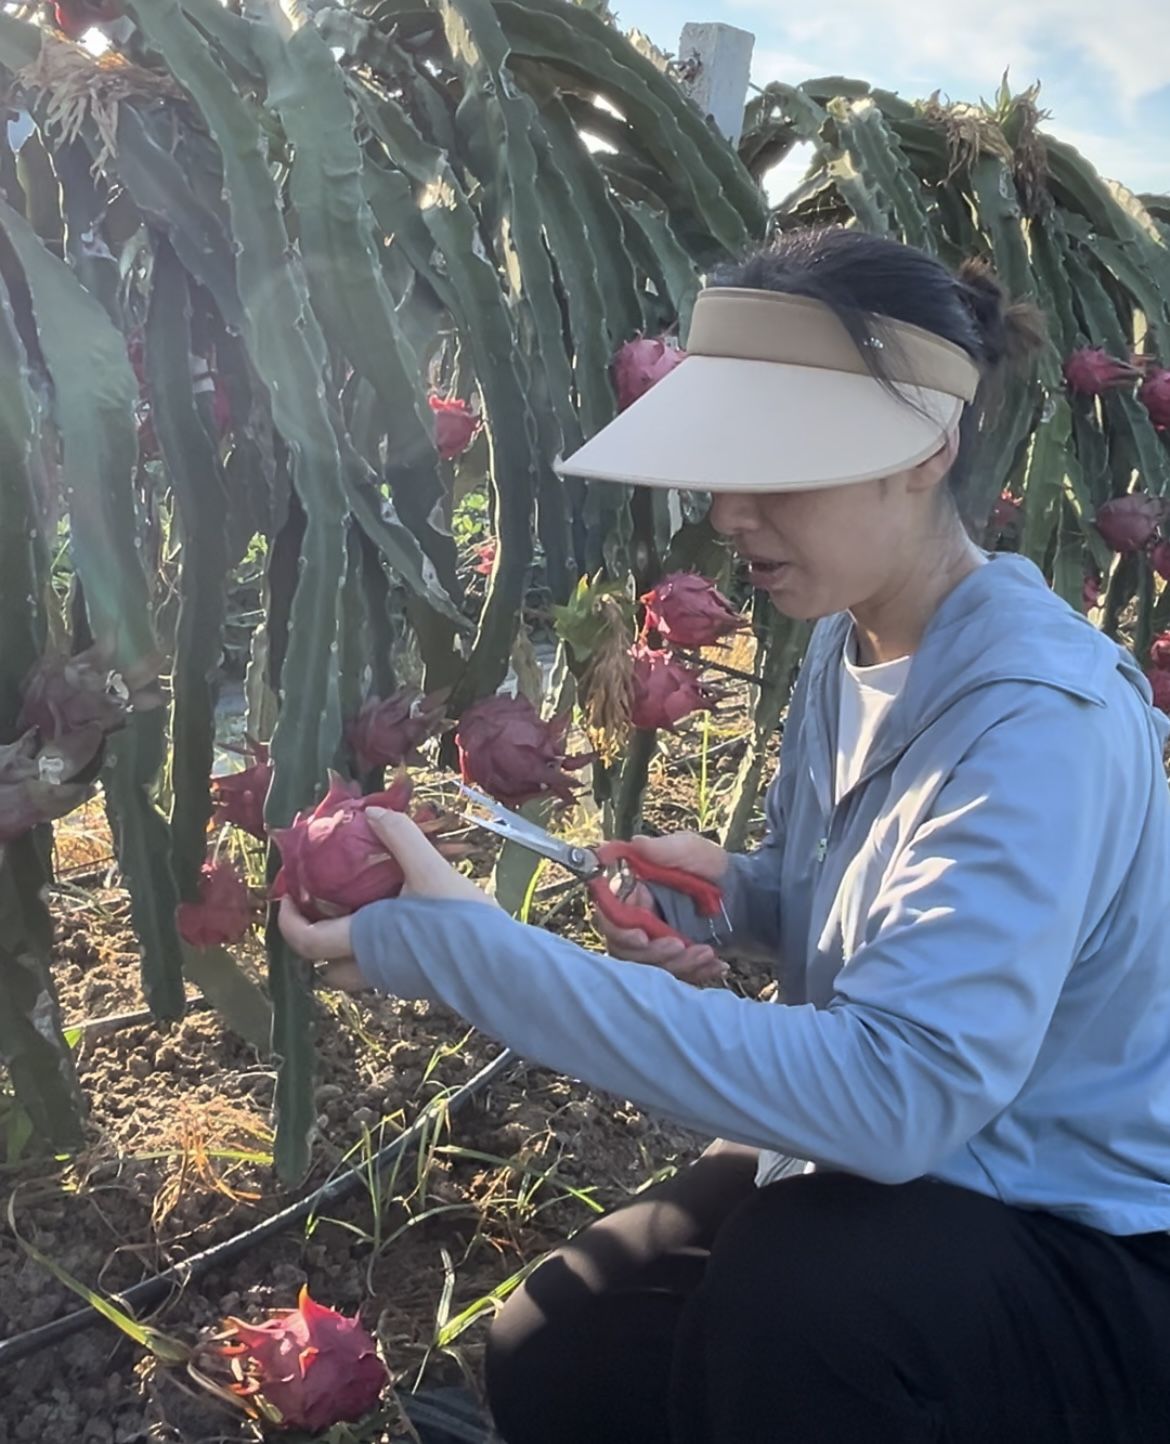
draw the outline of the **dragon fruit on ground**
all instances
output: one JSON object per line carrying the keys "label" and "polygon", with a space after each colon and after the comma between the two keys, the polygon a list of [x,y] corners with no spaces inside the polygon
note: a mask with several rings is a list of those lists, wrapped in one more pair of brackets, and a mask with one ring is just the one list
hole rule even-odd
{"label": "dragon fruit on ground", "polygon": [[302,1287],[296,1309],[278,1311],[256,1326],[231,1317],[214,1345],[214,1354],[228,1363],[234,1378],[230,1389],[269,1422],[319,1435],[338,1424],[358,1422],[375,1408],[390,1377],[378,1354],[375,1343],[356,1316],[351,1318],[319,1304]]}
{"label": "dragon fruit on ground", "polygon": [[524,696],[494,695],[469,706],[460,721],[456,736],[462,780],[483,790],[508,807],[519,807],[528,801],[551,793],[569,803],[575,795],[574,785],[567,773],[593,761],[592,754],[570,757],[566,755],[566,736],[570,721],[568,712],[547,722],[541,718],[533,703]]}
{"label": "dragon fruit on ground", "polygon": [[673,646],[699,648],[711,645],[745,626],[744,620],[708,578],[695,573],[677,572],[667,576],[641,598],[646,610],[646,628],[657,632]]}

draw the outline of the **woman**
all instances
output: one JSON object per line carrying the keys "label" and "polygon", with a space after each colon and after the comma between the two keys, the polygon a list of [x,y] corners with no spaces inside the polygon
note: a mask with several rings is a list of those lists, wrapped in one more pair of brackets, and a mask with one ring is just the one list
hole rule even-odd
{"label": "woman", "polygon": [[[718,951],[775,963],[783,1007],[684,984],[714,978],[721,965],[711,948],[611,933],[611,952],[655,967],[632,967],[513,922],[442,861],[404,817],[383,816],[378,829],[407,872],[405,898],[310,928],[285,902],[284,932],[309,958],[334,959],[337,982],[439,1000],[525,1055],[723,1140],[686,1171],[585,1230],[538,1269],[496,1320],[486,1368],[497,1427],[509,1444],[784,1444],[1163,1441],[1170,1436],[1170,803],[1162,762],[1168,730],[1134,661],[1052,594],[1028,561],[980,552],[962,525],[978,421],[996,370],[1033,328],[978,268],[952,275],[933,258],[885,240],[839,231],[790,236],[699,298],[685,362],[575,456],[566,471],[714,493],[711,517],[785,615],[817,621],[788,716],[781,769],[767,796],[768,838],[752,856],[732,857],[694,834],[641,842],[647,854],[722,882],[733,929]],[[685,929],[677,898],[657,896],[658,907]]]}

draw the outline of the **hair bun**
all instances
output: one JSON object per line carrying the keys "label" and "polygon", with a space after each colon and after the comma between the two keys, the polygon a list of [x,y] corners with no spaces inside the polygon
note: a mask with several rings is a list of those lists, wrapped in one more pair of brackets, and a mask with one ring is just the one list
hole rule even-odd
{"label": "hair bun", "polygon": [[973,318],[982,343],[984,364],[993,369],[1004,363],[1024,362],[1042,348],[1046,339],[1046,324],[1042,311],[1030,302],[1008,302],[1004,289],[988,265],[981,260],[969,259],[961,264],[956,275],[956,287],[961,299]]}

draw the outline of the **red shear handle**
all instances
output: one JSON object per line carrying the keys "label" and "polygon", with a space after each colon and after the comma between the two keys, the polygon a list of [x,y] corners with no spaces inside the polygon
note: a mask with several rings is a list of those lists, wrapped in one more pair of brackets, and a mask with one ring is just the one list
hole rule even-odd
{"label": "red shear handle", "polygon": [[588,889],[597,908],[604,918],[615,927],[626,930],[641,930],[649,939],[672,938],[687,944],[690,940],[683,937],[653,910],[639,907],[622,898],[611,890],[607,878],[602,875],[588,882]]}
{"label": "red shear handle", "polygon": [[700,914],[705,917],[714,917],[722,911],[723,892],[718,884],[689,872],[654,862],[632,844],[621,841],[604,842],[594,849],[595,855],[605,868],[624,861],[637,879],[650,883],[655,883],[681,893],[691,898]]}

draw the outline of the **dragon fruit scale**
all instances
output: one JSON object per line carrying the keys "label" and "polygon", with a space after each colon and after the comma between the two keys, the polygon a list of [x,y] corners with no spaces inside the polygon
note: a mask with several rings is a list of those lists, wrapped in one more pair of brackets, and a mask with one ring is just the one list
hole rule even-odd
{"label": "dragon fruit scale", "polygon": [[181,903],[176,910],[175,921],[181,937],[192,947],[226,946],[238,942],[247,932],[252,923],[253,910],[251,898],[246,882],[232,863],[224,860],[205,862],[201,872],[199,901]]}
{"label": "dragon fruit scale", "polygon": [[266,837],[264,809],[272,775],[267,746],[261,743],[249,743],[246,754],[253,760],[240,771],[211,778],[212,799],[215,806],[214,820],[216,825],[231,824],[259,839]]}

